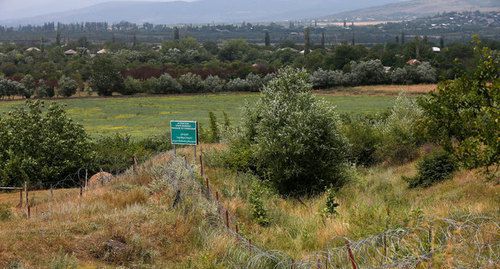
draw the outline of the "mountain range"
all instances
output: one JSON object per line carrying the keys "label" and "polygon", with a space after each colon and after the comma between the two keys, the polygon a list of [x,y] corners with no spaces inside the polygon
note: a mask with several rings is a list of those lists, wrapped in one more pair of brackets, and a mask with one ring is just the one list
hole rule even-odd
{"label": "mountain range", "polygon": [[365,8],[339,13],[324,17],[324,19],[343,19],[354,20],[358,19],[365,20],[369,19],[374,20],[396,20],[407,19],[432,15],[438,13],[454,11],[460,12],[463,11],[476,11],[476,10],[484,12],[495,11],[500,11],[500,0],[414,0],[396,3],[392,3],[375,7]]}
{"label": "mountain range", "polygon": [[499,10],[500,0],[413,0],[409,1],[401,0],[255,0],[200,0],[192,2],[181,1],[163,2],[131,1],[115,1],[101,3],[82,8],[61,12],[52,13],[25,18],[17,18],[6,20],[0,20],[0,24],[12,25],[27,24],[40,24],[46,22],[61,22],[65,23],[91,21],[106,21],[111,23],[125,21],[140,23],[147,22],[159,24],[208,23],[264,22],[318,18],[390,18],[410,16],[418,16],[447,11],[480,10]]}

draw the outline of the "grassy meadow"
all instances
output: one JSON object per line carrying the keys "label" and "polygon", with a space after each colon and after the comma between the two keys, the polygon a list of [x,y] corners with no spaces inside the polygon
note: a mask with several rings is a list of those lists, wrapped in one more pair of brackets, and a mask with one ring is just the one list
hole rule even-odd
{"label": "grassy meadow", "polygon": [[[108,135],[116,133],[126,133],[138,138],[163,134],[168,131],[169,121],[174,119],[179,120],[197,120],[203,125],[208,123],[208,111],[215,112],[218,117],[222,118],[222,111],[226,112],[230,119],[234,122],[240,119],[242,112],[242,108],[246,103],[251,104],[258,99],[258,93],[226,93],[224,94],[189,95],[133,97],[91,98],[58,99],[56,102],[64,104],[70,116],[76,121],[83,124],[88,133],[94,136],[99,135]],[[394,91],[393,94],[382,94],[376,95],[362,94],[358,95],[346,94],[332,94],[327,92],[317,93],[320,97],[337,107],[339,113],[379,113],[391,108],[398,92]],[[0,103],[0,113],[7,112],[24,101],[7,101]]]}

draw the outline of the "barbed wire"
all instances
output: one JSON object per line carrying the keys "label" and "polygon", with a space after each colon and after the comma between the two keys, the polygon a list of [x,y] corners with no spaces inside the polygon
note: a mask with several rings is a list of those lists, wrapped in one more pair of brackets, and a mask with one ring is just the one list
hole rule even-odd
{"label": "barbed wire", "polygon": [[396,268],[416,268],[419,264],[426,263],[432,264],[435,259],[443,259],[454,268],[482,268],[500,265],[500,226],[497,218],[479,215],[467,215],[459,216],[455,219],[447,218],[428,220],[422,220],[417,227],[404,227],[388,230],[376,235],[357,240],[351,240],[345,237],[335,237],[330,240],[337,243],[337,247],[314,252],[299,260],[295,260],[285,253],[275,250],[268,250],[258,246],[239,232],[237,227],[238,221],[218,198],[217,192],[215,197],[209,186],[201,183],[197,180],[192,166],[185,161],[186,168],[190,173],[192,179],[198,183],[203,190],[207,199],[216,204],[218,213],[215,219],[243,248],[247,248],[252,254],[247,263],[247,268],[255,268],[263,261],[274,264],[274,268],[347,268]]}

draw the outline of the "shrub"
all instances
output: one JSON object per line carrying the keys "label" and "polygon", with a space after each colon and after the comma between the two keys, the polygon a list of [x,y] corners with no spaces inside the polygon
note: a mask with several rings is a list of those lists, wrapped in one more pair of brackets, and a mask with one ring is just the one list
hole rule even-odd
{"label": "shrub", "polygon": [[338,214],[338,212],[336,210],[339,205],[335,200],[335,190],[332,188],[328,188],[326,191],[326,198],[325,207],[321,210],[321,214],[325,217],[330,217]]}
{"label": "shrub", "polygon": [[95,153],[94,164],[94,168],[96,171],[101,170],[113,173],[119,173],[129,168],[133,163],[133,158],[144,159],[147,154],[143,147],[142,147],[137,143],[131,140],[130,136],[125,136],[118,134],[112,136],[100,137],[93,142],[93,148]]}
{"label": "shrub", "polygon": [[263,188],[260,184],[254,183],[253,186],[252,190],[249,197],[249,202],[252,208],[252,216],[255,221],[260,225],[263,226],[267,226],[270,224],[270,220],[262,198],[263,198],[264,192]]}
{"label": "shrub", "polygon": [[212,143],[219,142],[220,138],[220,133],[217,121],[217,119],[214,113],[213,112],[209,112],[210,133],[209,143],[210,142]]}
{"label": "shrub", "polygon": [[3,175],[1,184],[13,186],[19,186],[25,181],[42,184],[56,182],[75,172],[89,163],[91,158],[91,149],[84,128],[70,119],[60,105],[54,103],[44,110],[42,101],[27,101],[24,106],[15,109],[0,119],[0,158],[0,175]]}
{"label": "shrub", "polygon": [[236,78],[231,80],[226,84],[226,88],[228,91],[237,92],[242,92],[249,91],[251,90],[251,86],[249,82],[247,80],[239,78]]}
{"label": "shrub", "polygon": [[447,152],[443,150],[439,150],[424,157],[418,164],[418,173],[415,177],[405,179],[408,181],[410,188],[421,187],[428,187],[436,183],[444,180],[450,178],[452,174],[455,170],[457,166],[456,161],[452,155]]}
{"label": "shrub", "polygon": [[320,89],[324,89],[342,85],[344,84],[344,75],[342,71],[336,70],[324,70],[320,68],[311,75],[311,84],[312,82],[314,88]]}
{"label": "shrub", "polygon": [[202,80],[201,76],[192,73],[188,73],[183,75],[178,78],[178,81],[182,87],[182,91],[188,93],[194,93],[203,92],[205,91],[204,84],[203,80]]}
{"label": "shrub", "polygon": [[349,143],[348,159],[352,162],[361,165],[371,165],[377,162],[376,151],[381,139],[373,123],[371,123],[368,119],[362,118],[352,118],[342,124],[342,131]]}
{"label": "shrub", "polygon": [[390,76],[392,83],[399,84],[405,84],[409,83],[408,78],[408,74],[407,69],[403,68],[398,68],[394,69],[390,75]]}
{"label": "shrub", "polygon": [[180,93],[182,88],[182,86],[173,78],[170,75],[166,73],[157,78],[152,78],[148,80],[149,91],[150,93],[159,94],[176,93]]}
{"label": "shrub", "polygon": [[384,83],[386,80],[386,76],[384,68],[380,60],[371,60],[367,61],[362,61],[357,63],[353,62],[351,64],[351,74],[358,79],[359,83],[357,84],[367,84],[367,85]]}
{"label": "shrub", "polygon": [[34,93],[36,88],[36,82],[32,75],[28,74],[26,75],[25,75],[21,81],[21,82],[23,85],[25,90],[24,91],[24,95],[26,98],[30,98]]}
{"label": "shrub", "polygon": [[225,81],[217,76],[215,76],[209,75],[203,82],[203,88],[207,91],[214,93],[220,92],[224,91],[224,90],[226,83]]}
{"label": "shrub", "polygon": [[140,80],[132,78],[133,77],[127,77],[124,82],[124,86],[121,92],[120,90],[120,93],[124,95],[134,95],[132,94],[143,92],[142,87],[142,83]]}
{"label": "shrub", "polygon": [[[322,191],[327,186],[340,187],[346,180],[344,169],[346,150],[346,141],[337,128],[338,118],[332,108],[322,101],[317,101],[310,91],[312,86],[308,83],[309,76],[306,71],[286,68],[279,71],[277,77],[265,87],[258,102],[252,108],[247,108],[244,126],[239,133],[240,139],[233,144],[241,147],[246,161],[256,162],[247,164],[249,168],[254,166],[258,175],[262,178],[270,181],[279,192],[286,195],[302,195]],[[248,158],[247,154],[252,155]]]}
{"label": "shrub", "polygon": [[393,163],[403,163],[414,159],[417,155],[418,151],[418,147],[422,141],[422,138],[418,129],[419,125],[418,123],[423,119],[423,111],[418,105],[415,100],[408,97],[401,93],[396,100],[396,102],[388,118],[378,126],[380,134],[382,138],[380,145],[377,150],[377,154],[380,159]]}
{"label": "shrub", "polygon": [[63,75],[60,79],[58,83],[59,85],[58,91],[58,95],[65,97],[69,97],[75,94],[78,88],[78,85],[75,80],[72,79]]}
{"label": "shrub", "polygon": [[418,82],[427,83],[435,83],[437,78],[437,74],[436,69],[432,67],[430,63],[426,62],[424,62],[416,67],[416,72],[418,76]]}
{"label": "shrub", "polygon": [[487,168],[500,162],[498,133],[499,127],[499,111],[498,106],[500,102],[499,79],[500,61],[497,53],[487,48],[481,48],[478,40],[475,50],[478,54],[479,63],[475,71],[453,81],[449,81],[439,85],[437,90],[424,98],[420,99],[420,104],[425,112],[425,118],[429,136],[447,150],[456,156],[462,166],[469,168],[482,167]]}
{"label": "shrub", "polygon": [[21,83],[14,81],[6,79],[0,78],[0,98],[6,96],[14,96],[18,95],[21,96],[25,96],[25,87]]}
{"label": "shrub", "polygon": [[264,82],[262,78],[258,75],[251,73],[247,75],[246,80],[249,85],[249,91],[256,92],[260,91],[264,85]]}

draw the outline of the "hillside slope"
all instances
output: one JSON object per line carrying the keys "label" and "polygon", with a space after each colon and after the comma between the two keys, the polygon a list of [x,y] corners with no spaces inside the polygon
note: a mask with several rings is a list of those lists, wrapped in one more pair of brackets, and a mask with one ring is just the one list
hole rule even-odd
{"label": "hillside slope", "polygon": [[393,3],[402,0],[379,0],[375,1],[369,0],[348,1],[338,0],[254,0],[250,1],[244,0],[203,0],[192,2],[177,1],[173,2],[156,2],[126,1],[108,2],[70,11],[5,21],[2,23],[15,25],[20,24],[36,24],[53,21],[66,23],[71,22],[98,21],[116,22],[125,21],[140,23],[145,22],[167,24],[192,23],[234,22],[273,21],[295,19],[310,17],[324,16],[333,13],[368,7],[380,4]]}
{"label": "hillside slope", "polygon": [[[185,164],[185,160],[192,160],[189,149],[180,149],[187,158],[175,158],[170,154],[162,154],[140,166],[136,172],[130,170],[118,177],[110,185],[87,190],[80,198],[78,190],[57,190],[52,198],[49,191],[31,192],[31,219],[26,219],[26,210],[12,208],[12,214],[6,214],[5,206],[0,207],[0,268],[67,268],[79,266],[85,268],[124,266],[138,268],[292,268],[316,268],[317,263],[324,268],[350,268],[344,238],[350,238],[353,255],[359,266],[369,268],[381,265],[410,268],[417,262],[425,267],[430,257],[434,268],[453,268],[458,264],[470,268],[480,265],[498,265],[499,231],[498,203],[500,187],[482,179],[478,173],[467,171],[459,173],[453,179],[427,189],[408,189],[401,176],[414,173],[414,164],[392,167],[377,167],[353,171],[355,180],[335,196],[340,206],[336,216],[325,218],[321,213],[327,197],[323,196],[300,200],[286,199],[264,191],[261,197],[270,217],[270,225],[262,228],[252,217],[253,204],[248,201],[256,179],[250,175],[239,174],[216,167],[205,167],[210,185],[209,193],[199,177],[192,177],[192,167]],[[15,205],[19,198],[18,194],[0,194],[0,204]],[[207,162],[214,146],[205,145]],[[429,245],[429,233],[433,236]]]}
{"label": "hillside slope", "polygon": [[354,20],[359,19],[364,20],[368,19],[377,20],[393,20],[408,19],[436,14],[441,12],[462,11],[500,11],[500,1],[492,0],[412,0],[407,2],[395,3],[374,7],[339,13],[325,18],[330,19],[345,19]]}

